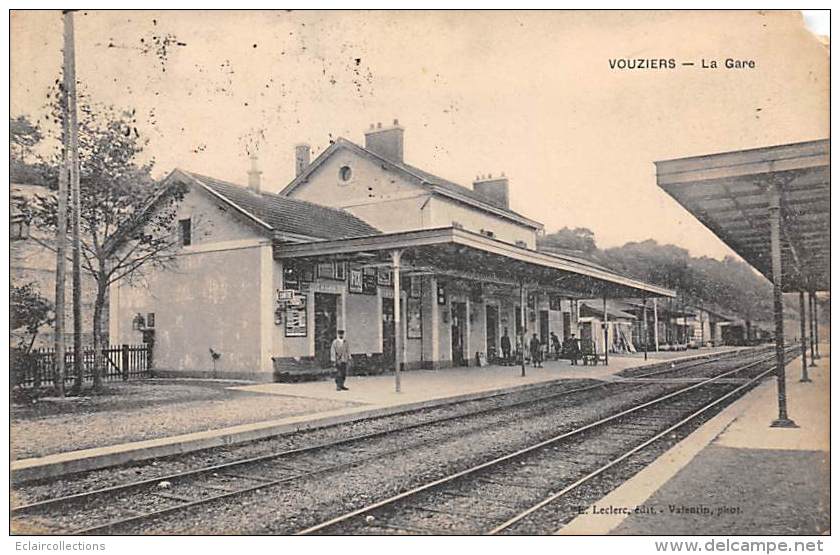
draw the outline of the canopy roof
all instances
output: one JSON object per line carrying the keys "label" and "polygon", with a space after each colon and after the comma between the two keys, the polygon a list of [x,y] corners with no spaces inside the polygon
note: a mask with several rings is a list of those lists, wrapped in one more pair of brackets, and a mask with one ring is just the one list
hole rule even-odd
{"label": "canopy roof", "polygon": [[[603,305],[599,305],[598,301],[580,302],[580,314],[584,317],[594,317],[602,319],[604,314]],[[631,313],[626,312],[620,309],[621,304],[610,300],[607,304],[607,312],[609,320],[615,320],[619,319],[626,320],[635,320],[638,318]]]}
{"label": "canopy roof", "polygon": [[291,244],[285,242],[278,236],[275,240],[274,257],[280,260],[303,259],[314,261],[338,260],[351,261],[368,266],[386,266],[390,264],[392,250],[402,250],[401,272],[408,275],[419,274],[438,275],[504,285],[518,285],[523,282],[529,288],[537,287],[573,298],[614,297],[674,297],[674,291],[553,254],[535,251],[454,227],[439,228],[383,234],[357,238]]}
{"label": "canopy roof", "polygon": [[657,184],[696,217],[724,242],[772,282],[769,211],[771,185],[777,185],[780,191],[781,217],[782,285],[784,292],[817,290],[824,291],[830,289],[830,155],[828,139],[656,162]]}

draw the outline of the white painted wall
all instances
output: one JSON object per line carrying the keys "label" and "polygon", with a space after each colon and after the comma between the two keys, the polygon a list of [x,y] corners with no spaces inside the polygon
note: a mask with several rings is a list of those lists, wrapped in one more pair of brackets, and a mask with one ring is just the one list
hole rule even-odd
{"label": "white painted wall", "polygon": [[[344,209],[385,232],[393,232],[438,227],[449,227],[456,221],[469,231],[479,232],[483,229],[492,231],[497,239],[511,243],[523,240],[531,249],[536,247],[536,233],[533,229],[458,202],[439,196],[432,196],[429,191],[406,177],[347,149],[339,149],[290,194],[291,197]],[[338,177],[343,166],[351,167],[352,177],[345,183]]]}
{"label": "white painted wall", "polygon": [[442,227],[451,226],[454,222],[458,222],[468,231],[479,232],[483,229],[491,231],[495,234],[495,238],[506,242],[513,243],[517,241],[524,241],[528,248],[534,249],[536,245],[536,232],[532,229],[526,227],[442,197],[433,197],[426,209],[430,210],[431,216],[430,227]]}

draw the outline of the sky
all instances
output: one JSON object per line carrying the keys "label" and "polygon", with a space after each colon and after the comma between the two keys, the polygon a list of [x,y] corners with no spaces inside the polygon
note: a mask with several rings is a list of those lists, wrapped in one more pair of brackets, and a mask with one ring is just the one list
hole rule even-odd
{"label": "sky", "polygon": [[[246,184],[248,145],[258,144],[264,189],[277,192],[293,178],[294,144],[310,143],[316,156],[338,135],[363,145],[365,129],[377,121],[387,125],[397,118],[405,130],[405,161],[469,187],[478,174],[508,175],[512,208],[545,224],[547,233],[566,226],[591,228],[601,248],[650,239],[684,247],[694,255],[720,258],[733,252],[657,186],[653,161],[829,137],[828,48],[806,29],[799,12],[523,12],[509,11],[479,12],[91,11],[76,13],[77,75],[91,99],[137,110],[158,178],[178,167]],[[47,90],[60,73],[62,24],[58,12],[11,12],[11,115],[43,116]],[[675,69],[611,70],[610,59],[675,58]],[[755,61],[753,69],[724,69],[726,58]],[[703,60],[718,62],[718,69],[702,69]]]}

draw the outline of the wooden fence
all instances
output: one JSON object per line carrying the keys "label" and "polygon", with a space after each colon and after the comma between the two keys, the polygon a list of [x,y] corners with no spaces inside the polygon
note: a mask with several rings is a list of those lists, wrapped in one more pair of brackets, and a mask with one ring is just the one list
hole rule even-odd
{"label": "wooden fence", "polygon": [[[152,350],[149,344],[133,345],[109,346],[102,350],[102,361],[103,367],[101,375],[103,381],[128,380],[134,378],[145,378],[151,376],[152,358]],[[12,377],[13,385],[21,387],[38,387],[52,385],[56,360],[55,349],[42,348],[34,350],[18,364],[13,364],[14,371]],[[91,347],[84,349],[82,361],[84,382],[93,381],[94,351]],[[65,384],[74,383],[74,366],[75,354],[72,347],[65,352]]]}

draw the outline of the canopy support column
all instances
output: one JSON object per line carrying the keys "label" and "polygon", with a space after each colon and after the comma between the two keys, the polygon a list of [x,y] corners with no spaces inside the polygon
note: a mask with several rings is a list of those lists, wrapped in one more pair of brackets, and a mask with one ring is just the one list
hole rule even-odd
{"label": "canopy support column", "polygon": [[400,267],[402,250],[396,249],[391,252],[393,275],[393,293],[394,315],[395,359],[394,367],[395,373],[395,392],[401,393],[401,379],[400,372],[404,359],[402,330],[401,321],[401,298],[400,275]]}
{"label": "canopy support column", "polygon": [[796,427],[795,423],[788,417],[786,398],[784,334],[782,291],[781,227],[780,200],[780,190],[778,184],[773,183],[768,187],[771,253],[774,309],[778,404],[778,418],[771,423],[771,427]]}
{"label": "canopy support column", "polygon": [[811,293],[813,300],[813,309],[814,331],[813,335],[816,353],[816,359],[821,359],[821,355],[819,349],[818,309],[818,304],[816,296],[816,291]]}
{"label": "canopy support column", "polygon": [[808,292],[808,309],[809,317],[810,339],[810,351],[811,359],[810,366],[815,367],[817,366],[815,361],[816,359],[814,331],[815,326],[814,313],[814,292]]}
{"label": "canopy support column", "polygon": [[603,297],[603,307],[604,317],[603,324],[604,346],[604,364],[608,366],[608,353],[609,349],[608,340],[608,322],[607,301],[606,294]]}
{"label": "canopy support column", "polygon": [[643,300],[642,336],[642,340],[644,352],[644,360],[648,360],[648,338],[647,315],[647,300],[646,296]]}
{"label": "canopy support column", "polygon": [[657,300],[655,297],[653,300],[654,330],[654,347],[656,352],[659,352],[659,342],[658,313]]}
{"label": "canopy support column", "polygon": [[808,377],[807,362],[806,331],[806,325],[805,318],[806,320],[805,299],[804,300],[805,295],[803,291],[799,291],[800,320],[800,340],[802,364],[802,374],[800,382],[809,382],[813,381]]}

